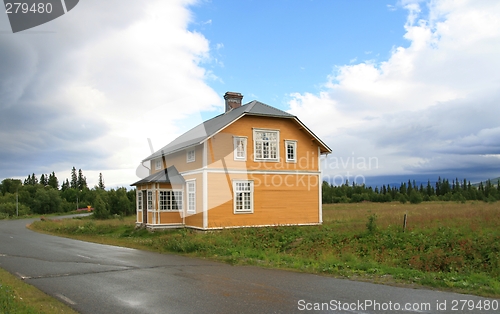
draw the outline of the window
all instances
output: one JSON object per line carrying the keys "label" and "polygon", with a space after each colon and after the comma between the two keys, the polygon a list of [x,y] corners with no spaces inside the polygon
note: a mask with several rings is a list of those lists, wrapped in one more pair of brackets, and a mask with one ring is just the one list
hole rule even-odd
{"label": "window", "polygon": [[162,169],[162,161],[163,160],[159,159],[155,161],[155,169],[158,170]]}
{"label": "window", "polygon": [[159,196],[159,209],[162,211],[175,211],[182,210],[182,191],[162,190],[161,189]]}
{"label": "window", "polygon": [[154,209],[153,204],[154,206],[153,199],[153,191],[147,191],[147,210],[150,211]]}
{"label": "window", "polygon": [[137,209],[138,211],[142,211],[142,205],[143,207],[142,200],[142,196],[143,192],[141,190],[137,190]]}
{"label": "window", "polygon": [[286,157],[286,161],[289,162],[296,162],[297,160],[297,142],[292,140],[287,140],[285,141]]}
{"label": "window", "polygon": [[233,181],[234,199],[234,213],[253,213],[253,181]]}
{"label": "window", "polygon": [[186,182],[187,186],[187,201],[188,205],[187,212],[190,213],[195,213],[196,211],[196,182],[194,181],[188,181]]}
{"label": "window", "polygon": [[243,137],[234,137],[234,160],[240,160],[244,161],[246,160],[247,144],[247,138]]}
{"label": "window", "polygon": [[261,130],[254,130],[254,160],[273,161],[278,161],[279,157],[279,149],[278,145],[279,141],[279,131]]}
{"label": "window", "polygon": [[187,162],[194,162],[195,160],[195,149],[192,149],[187,151]]}

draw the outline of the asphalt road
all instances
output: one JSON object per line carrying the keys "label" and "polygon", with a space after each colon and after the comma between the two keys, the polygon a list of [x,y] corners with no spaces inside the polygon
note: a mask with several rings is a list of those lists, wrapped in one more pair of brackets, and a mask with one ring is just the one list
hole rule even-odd
{"label": "asphalt road", "polygon": [[[313,312],[346,313],[499,313],[500,309],[486,311],[475,308],[479,301],[498,305],[499,300],[486,299],[474,296],[420,289],[403,288],[337,279],[315,275],[245,266],[236,266],[167,254],[160,254],[125,248],[97,244],[35,233],[25,228],[29,220],[0,221],[0,266],[48,294],[59,299],[81,313],[259,313],[303,313],[316,308],[321,310]],[[475,305],[472,310],[467,310],[472,301]],[[468,300],[464,308],[462,300]]]}

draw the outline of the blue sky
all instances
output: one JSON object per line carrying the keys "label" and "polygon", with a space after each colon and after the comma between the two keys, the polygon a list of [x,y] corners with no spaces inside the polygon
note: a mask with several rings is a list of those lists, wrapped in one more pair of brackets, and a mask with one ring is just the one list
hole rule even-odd
{"label": "blue sky", "polygon": [[6,14],[0,14],[0,166],[0,179],[55,172],[61,181],[69,176],[72,166],[83,170],[91,186],[97,183],[99,172],[103,173],[107,186],[126,186],[137,180],[136,169],[142,159],[150,154],[149,138],[154,149],[159,149],[196,124],[223,111],[223,94],[227,91],[242,92],[245,103],[255,99],[294,114],[334,150],[323,163],[324,177],[338,183],[350,177],[372,184],[393,183],[409,179],[436,180],[438,176],[476,181],[500,176],[500,58],[500,2],[483,0],[303,1],[107,0],[82,0],[74,9],[59,18],[30,30],[12,35]]}
{"label": "blue sky", "polygon": [[288,99],[286,95],[292,91],[301,93],[308,92],[319,92],[324,79],[339,65],[368,60],[383,60],[388,58],[392,47],[409,44],[403,37],[406,12],[401,8],[396,8],[383,1],[366,1],[357,3],[348,1],[240,1],[229,4],[223,1],[205,1],[191,7],[195,22],[190,25],[190,29],[202,33],[210,42],[210,48],[213,52],[211,61],[207,67],[219,78],[208,83],[221,95],[228,89],[240,91],[248,98],[258,98],[286,109]]}

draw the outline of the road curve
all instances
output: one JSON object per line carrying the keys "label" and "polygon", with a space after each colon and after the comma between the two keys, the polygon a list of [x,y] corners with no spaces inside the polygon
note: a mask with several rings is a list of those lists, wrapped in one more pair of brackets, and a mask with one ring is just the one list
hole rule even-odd
{"label": "road curve", "polygon": [[498,313],[500,310],[479,311],[476,307],[471,312],[458,300],[466,300],[475,304],[499,301],[472,296],[422,289],[401,288],[293,272],[265,269],[248,266],[235,266],[198,259],[166,254],[152,253],[133,249],[103,245],[36,233],[25,228],[31,220],[0,221],[0,266],[33,286],[62,301],[81,313],[236,313],[302,313],[306,312],[345,313]]}

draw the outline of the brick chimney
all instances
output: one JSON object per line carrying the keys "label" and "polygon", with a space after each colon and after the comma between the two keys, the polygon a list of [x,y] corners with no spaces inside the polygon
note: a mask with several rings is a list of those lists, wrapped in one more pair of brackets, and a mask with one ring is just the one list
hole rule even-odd
{"label": "brick chimney", "polygon": [[242,104],[242,100],[243,96],[239,93],[233,92],[226,92],[224,96],[225,102],[225,112],[227,112],[231,110],[241,106]]}

